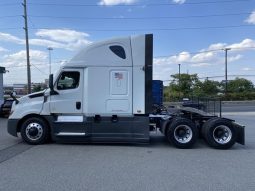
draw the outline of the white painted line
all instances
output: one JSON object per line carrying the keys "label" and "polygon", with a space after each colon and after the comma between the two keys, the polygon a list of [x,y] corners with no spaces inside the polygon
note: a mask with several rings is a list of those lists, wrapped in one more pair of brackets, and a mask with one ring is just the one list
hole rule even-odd
{"label": "white painted line", "polygon": [[222,116],[228,115],[232,115],[247,116],[255,116],[255,112],[224,112],[223,111]]}

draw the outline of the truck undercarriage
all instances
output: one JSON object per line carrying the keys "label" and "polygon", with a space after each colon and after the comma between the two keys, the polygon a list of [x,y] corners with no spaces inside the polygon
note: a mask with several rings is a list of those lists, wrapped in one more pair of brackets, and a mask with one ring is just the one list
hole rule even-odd
{"label": "truck undercarriage", "polygon": [[175,107],[171,106],[167,108],[162,106],[154,107],[154,112],[150,116],[150,120],[151,130],[157,128],[166,136],[167,140],[175,146],[179,148],[189,148],[193,146],[198,138],[204,138],[208,145],[214,148],[221,149],[227,149],[231,147],[236,143],[244,145],[245,143],[245,130],[243,126],[235,122],[234,120],[222,117],[221,112],[221,102],[219,106],[216,102],[220,102],[219,100],[214,100],[210,99],[207,103],[213,103],[211,107],[213,112],[205,112],[209,107],[209,105],[204,105],[204,109],[205,111],[190,107],[176,106]]}

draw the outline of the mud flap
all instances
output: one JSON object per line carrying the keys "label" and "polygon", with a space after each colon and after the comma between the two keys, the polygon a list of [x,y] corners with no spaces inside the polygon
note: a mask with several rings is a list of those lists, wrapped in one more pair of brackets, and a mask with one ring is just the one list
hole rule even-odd
{"label": "mud flap", "polygon": [[236,142],[240,144],[245,145],[245,126],[241,125],[237,123],[233,122],[234,125],[237,131],[237,138]]}

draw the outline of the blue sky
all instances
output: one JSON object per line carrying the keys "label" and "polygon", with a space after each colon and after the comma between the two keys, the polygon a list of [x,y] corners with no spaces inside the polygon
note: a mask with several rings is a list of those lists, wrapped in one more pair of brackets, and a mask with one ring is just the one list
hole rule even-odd
{"label": "blue sky", "polygon": [[[230,47],[229,56],[228,73],[231,79],[238,75],[252,75],[245,78],[255,81],[255,60],[255,0],[147,0],[75,0],[71,1],[63,0],[27,0],[28,5],[28,20],[30,44],[32,82],[41,82],[48,77],[48,54],[47,47],[53,47],[52,56],[52,71],[57,70],[61,63],[68,60],[81,49],[92,42],[114,37],[134,35],[148,33],[154,33],[154,79],[169,80],[171,74],[178,73],[178,64],[181,64],[181,72],[197,73],[201,77],[224,76],[224,53],[223,48]],[[0,65],[5,67],[9,72],[4,75],[4,84],[26,83],[26,63],[23,24],[24,26],[22,0],[0,0]],[[211,78],[218,81],[224,78],[220,78]]]}

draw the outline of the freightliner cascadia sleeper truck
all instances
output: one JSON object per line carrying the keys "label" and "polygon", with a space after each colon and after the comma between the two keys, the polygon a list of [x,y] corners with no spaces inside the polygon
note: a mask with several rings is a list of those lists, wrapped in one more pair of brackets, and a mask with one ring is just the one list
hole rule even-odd
{"label": "freightliner cascadia sleeper truck", "polygon": [[49,80],[49,88],[41,92],[34,93],[17,99],[13,104],[10,116],[8,120],[8,133],[17,137],[19,133],[23,140],[29,144],[42,144],[50,140],[58,142],[110,142],[149,143],[151,130],[159,129],[173,145],[179,148],[190,148],[194,145],[200,134],[204,137],[208,144],[213,147],[223,149],[229,148],[236,142],[244,145],[244,127],[236,123],[232,120],[218,117],[193,109],[181,108],[173,113],[167,112],[163,114],[159,113],[155,114],[152,113],[152,81],[153,59],[153,38],[152,34],[143,35],[112,39],[107,41],[93,43],[81,51],[68,62],[61,66],[58,72],[53,75],[51,74]]}

